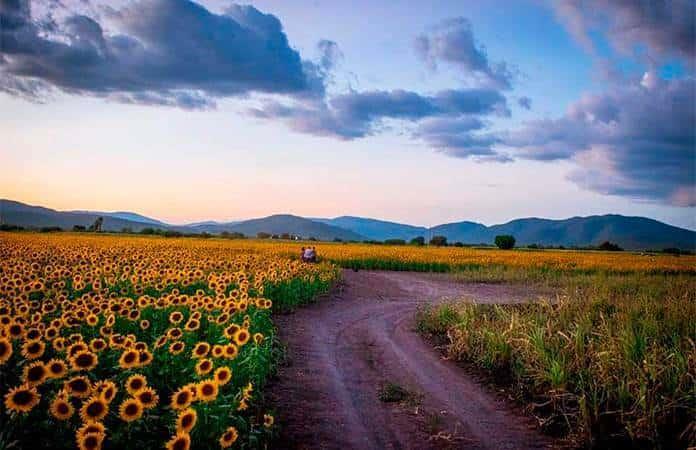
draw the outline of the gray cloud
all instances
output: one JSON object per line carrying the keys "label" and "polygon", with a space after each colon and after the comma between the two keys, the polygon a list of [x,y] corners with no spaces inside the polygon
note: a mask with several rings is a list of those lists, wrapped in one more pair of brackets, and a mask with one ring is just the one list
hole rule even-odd
{"label": "gray cloud", "polygon": [[517,98],[518,105],[523,108],[527,110],[531,110],[532,104],[532,100],[528,97],[524,96]]}
{"label": "gray cloud", "polygon": [[31,17],[29,0],[1,0],[0,59],[0,89],[11,94],[40,99],[41,94],[54,88],[72,93],[110,97],[119,101],[177,106],[185,108],[203,108],[213,106],[215,97],[242,95],[254,92],[308,95],[317,90],[322,91],[321,74],[316,73],[317,66],[301,60],[299,53],[290,47],[280,22],[274,15],[262,13],[251,6],[232,5],[223,14],[216,14],[189,0],[142,0],[129,4],[122,9],[109,11],[108,22],[114,26],[107,31],[93,18],[82,15],[69,15],[62,21],[43,24]]}
{"label": "gray cloud", "polygon": [[471,24],[466,18],[459,17],[445,20],[436,25],[428,32],[420,35],[416,38],[415,47],[418,54],[431,68],[435,69],[442,62],[449,63],[460,69],[464,75],[471,78],[485,86],[501,89],[510,89],[514,76],[514,71],[504,62],[491,62],[487,55],[486,49],[475,40]]}
{"label": "gray cloud", "polygon": [[571,180],[585,188],[602,193],[663,202],[681,206],[696,206],[696,81],[690,79],[669,81],[656,80],[640,85],[621,87],[601,95],[587,95],[571,106],[564,116],[555,120],[540,120],[529,122],[521,129],[507,134],[500,139],[506,145],[515,149],[515,155],[520,158],[542,160],[572,159],[579,166],[570,176]]}
{"label": "gray cloud", "polygon": [[643,44],[646,55],[653,64],[674,56],[683,58],[693,67],[696,50],[696,3],[692,0],[561,0],[553,3],[557,14],[576,38],[588,49],[595,52],[596,46],[592,38],[592,33],[599,32],[605,35],[614,49],[626,54],[635,52],[639,43]]}
{"label": "gray cloud", "polygon": [[[380,132],[386,119],[395,119],[419,124],[414,135],[435,147],[461,156],[470,155],[493,155],[490,145],[495,141],[475,136],[469,132],[483,128],[486,124],[477,117],[490,115],[506,117],[510,114],[505,97],[495,90],[485,89],[442,90],[430,97],[406,90],[353,92],[336,96],[325,102],[301,102],[297,104],[287,105],[274,101],[265,102],[262,106],[251,110],[251,114],[259,118],[284,120],[293,130],[317,135],[337,137],[346,140],[360,138]],[[455,134],[452,128],[455,123],[459,126]],[[439,118],[439,121],[425,121],[430,118]]]}

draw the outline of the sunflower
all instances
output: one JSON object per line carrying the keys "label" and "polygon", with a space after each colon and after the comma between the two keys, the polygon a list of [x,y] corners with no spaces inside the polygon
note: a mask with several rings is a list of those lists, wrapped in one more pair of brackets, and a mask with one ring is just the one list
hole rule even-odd
{"label": "sunflower", "polygon": [[57,352],[61,352],[65,350],[65,339],[62,337],[57,337],[52,341],[52,345],[55,351]]}
{"label": "sunflower", "polygon": [[264,427],[269,428],[273,426],[274,422],[274,416],[273,416],[269,414],[264,414]]}
{"label": "sunflower", "polygon": [[258,345],[260,345],[263,343],[264,339],[264,335],[261,333],[255,333],[253,336],[253,338],[254,342]]}
{"label": "sunflower", "polygon": [[213,362],[209,359],[202,359],[197,362],[197,363],[195,367],[196,374],[200,376],[208,374],[213,368]]}
{"label": "sunflower", "polygon": [[67,374],[68,370],[67,364],[61,359],[52,359],[46,363],[46,367],[48,371],[48,377],[53,379],[62,378]]}
{"label": "sunflower", "polygon": [[166,335],[163,335],[159,337],[153,346],[154,349],[157,349],[162,347],[166,344],[167,340],[168,339]]}
{"label": "sunflower", "polygon": [[187,408],[193,400],[193,396],[190,390],[185,387],[178,390],[172,394],[170,405],[173,409],[177,410],[181,410]]}
{"label": "sunflower", "polygon": [[77,342],[72,344],[67,347],[67,354],[70,358],[78,354],[77,353],[84,351],[88,351],[89,349],[87,345],[83,342]]}
{"label": "sunflower", "polygon": [[23,336],[24,332],[24,327],[21,323],[15,322],[14,322],[8,326],[7,329],[10,338],[15,339],[17,339]]}
{"label": "sunflower", "polygon": [[128,378],[125,384],[127,390],[129,394],[133,395],[140,390],[147,386],[147,379],[142,375],[138,374],[134,374]]}
{"label": "sunflower", "polygon": [[105,436],[103,433],[87,433],[80,437],[79,437],[77,442],[79,450],[97,450],[101,449]]}
{"label": "sunflower", "polygon": [[32,359],[36,359],[42,356],[45,350],[45,343],[39,339],[35,341],[29,341],[25,342],[22,346],[22,356],[26,359],[30,360]]}
{"label": "sunflower", "polygon": [[182,313],[178,311],[173,311],[169,316],[169,322],[175,325],[179,324],[183,319],[184,317]]}
{"label": "sunflower", "polygon": [[201,401],[208,402],[212,401],[216,399],[219,391],[217,382],[214,380],[205,380],[198,383],[197,388],[197,399]]}
{"label": "sunflower", "polygon": [[49,411],[52,416],[58,420],[63,421],[68,419],[73,416],[74,412],[74,408],[68,399],[60,395],[55,397],[50,406]]}
{"label": "sunflower", "polygon": [[159,400],[159,398],[156,392],[153,388],[148,387],[144,387],[135,393],[134,396],[136,398],[140,401],[145,409],[150,409],[156,406]]}
{"label": "sunflower", "polygon": [[95,390],[99,395],[102,399],[108,403],[111,403],[115,397],[116,393],[118,392],[118,388],[114,382],[109,380],[99,382],[96,387],[95,385]]}
{"label": "sunflower", "polygon": [[90,433],[99,433],[104,434],[106,429],[102,423],[98,422],[88,422],[78,429],[76,433],[76,437],[78,440],[86,435]]}
{"label": "sunflower", "polygon": [[222,448],[227,448],[231,446],[235,443],[238,438],[238,432],[236,428],[231,425],[222,435],[219,440],[219,443]]}
{"label": "sunflower", "polygon": [[209,352],[211,347],[209,343],[205,342],[198,342],[194,347],[193,351],[192,352],[192,357],[195,358],[204,358]]}
{"label": "sunflower", "polygon": [[218,344],[214,344],[212,348],[212,356],[218,358],[220,358],[224,356],[225,350],[224,346]]}
{"label": "sunflower", "polygon": [[183,333],[181,329],[179,328],[173,328],[167,331],[167,337],[172,340],[177,340],[182,337]]}
{"label": "sunflower", "polygon": [[93,326],[92,327],[97,325],[99,320],[98,316],[94,315],[95,314],[91,314],[87,316],[86,321],[89,326]]}
{"label": "sunflower", "polygon": [[89,371],[96,367],[98,363],[98,358],[96,354],[89,351],[80,351],[70,358],[71,368],[75,371]]}
{"label": "sunflower", "polygon": [[120,418],[126,422],[132,422],[141,418],[144,409],[142,403],[135,398],[128,398],[121,404],[119,410],[119,414]]}
{"label": "sunflower", "polygon": [[153,358],[153,357],[152,353],[148,350],[143,350],[139,352],[139,366],[144,366],[148,365],[152,362]]}
{"label": "sunflower", "polygon": [[88,378],[84,376],[76,376],[64,382],[64,388],[66,392],[70,395],[80,398],[86,398],[90,396],[92,390],[92,386]]}
{"label": "sunflower", "polygon": [[187,408],[180,413],[177,418],[176,425],[176,433],[190,433],[194,427],[197,421],[197,412],[192,408]]}
{"label": "sunflower", "polygon": [[244,345],[248,342],[250,338],[250,334],[248,330],[247,330],[243,328],[239,330],[233,335],[233,339],[236,344],[240,347]]}
{"label": "sunflower", "polygon": [[12,356],[13,350],[12,344],[10,340],[5,337],[0,337],[0,365],[1,365],[8,361],[11,356]]}
{"label": "sunflower", "polygon": [[190,437],[188,433],[178,433],[170,439],[166,444],[166,450],[188,450],[190,446],[191,441]]}
{"label": "sunflower", "polygon": [[107,347],[107,343],[104,339],[100,338],[94,338],[90,343],[90,349],[94,352],[100,352],[106,348]]}
{"label": "sunflower", "polygon": [[149,329],[150,325],[150,323],[148,320],[144,319],[140,321],[140,328],[143,330],[145,330]]}
{"label": "sunflower", "polygon": [[169,346],[169,352],[174,355],[177,355],[181,353],[185,348],[185,343],[180,341],[176,341]]}
{"label": "sunflower", "polygon": [[240,330],[240,326],[236,324],[231,324],[225,328],[223,332],[224,335],[227,339],[232,340],[235,334]]}
{"label": "sunflower", "polygon": [[100,421],[107,415],[109,410],[107,402],[99,396],[93,396],[86,400],[80,409],[80,416],[83,422]]}
{"label": "sunflower", "polygon": [[199,329],[200,327],[200,322],[198,319],[192,318],[190,319],[189,319],[185,325],[184,329],[187,331],[194,331]]}
{"label": "sunflower", "polygon": [[23,385],[11,389],[5,396],[5,400],[4,403],[7,410],[19,413],[27,413],[39,403],[41,397],[35,387],[31,387],[27,385]]}
{"label": "sunflower", "polygon": [[217,368],[214,374],[214,378],[217,384],[221,386],[227,384],[230,380],[232,376],[232,370],[228,367],[225,366]]}
{"label": "sunflower", "polygon": [[236,345],[232,343],[230,343],[224,346],[224,357],[227,359],[234,359],[237,357],[238,353],[238,349]]}
{"label": "sunflower", "polygon": [[125,350],[121,355],[119,359],[119,366],[123,369],[128,369],[133,368],[138,366],[139,362],[139,352],[136,350]]}
{"label": "sunflower", "polygon": [[42,361],[38,361],[30,364],[24,367],[23,379],[25,383],[31,386],[37,386],[42,384],[48,377],[49,373],[46,367]]}

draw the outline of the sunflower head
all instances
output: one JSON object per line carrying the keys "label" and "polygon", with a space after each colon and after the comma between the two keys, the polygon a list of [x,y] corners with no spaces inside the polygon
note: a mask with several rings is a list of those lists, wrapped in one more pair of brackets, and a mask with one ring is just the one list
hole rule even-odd
{"label": "sunflower head", "polygon": [[140,390],[147,386],[147,379],[142,375],[138,374],[134,374],[127,379],[125,384],[126,388],[129,394],[133,395]]}
{"label": "sunflower head", "polygon": [[192,357],[195,358],[204,358],[209,352],[211,347],[209,343],[205,342],[198,342],[194,347],[193,351],[192,352]]}
{"label": "sunflower head", "polygon": [[7,410],[19,413],[26,413],[32,410],[40,401],[40,395],[35,388],[25,384],[26,385],[19,386],[12,389],[5,395],[5,401],[4,403]]}
{"label": "sunflower head", "polygon": [[178,433],[170,439],[166,444],[166,450],[188,450],[190,447],[191,440],[188,433]]}
{"label": "sunflower head", "polygon": [[23,379],[25,383],[31,386],[37,386],[42,384],[49,377],[49,373],[44,363],[40,361],[37,361],[25,366]]}
{"label": "sunflower head", "polygon": [[194,427],[197,421],[197,412],[192,408],[188,408],[180,412],[177,418],[176,427],[176,433],[190,433]]}
{"label": "sunflower head", "polygon": [[145,409],[149,409],[155,407],[159,401],[159,397],[154,389],[149,387],[144,387],[135,393],[134,396],[136,398],[142,403]]}
{"label": "sunflower head", "polygon": [[96,354],[91,352],[92,351],[80,351],[70,358],[71,368],[76,371],[89,371],[96,367],[98,363],[98,358]]}
{"label": "sunflower head", "polygon": [[232,370],[228,367],[224,366],[217,369],[214,374],[214,378],[216,382],[220,385],[224,385],[228,383],[231,379],[232,375]]}
{"label": "sunflower head", "polygon": [[86,398],[90,396],[92,389],[91,383],[87,377],[83,376],[76,376],[64,382],[64,388],[67,393],[78,398]]}
{"label": "sunflower head", "polygon": [[213,362],[209,359],[203,359],[199,360],[195,367],[196,374],[200,376],[208,374],[213,368]]}
{"label": "sunflower head", "polygon": [[67,364],[61,359],[51,359],[46,365],[48,372],[48,377],[55,379],[64,377],[67,374],[68,370]]}
{"label": "sunflower head", "polygon": [[68,419],[73,416],[74,412],[74,408],[68,399],[58,394],[54,399],[51,404],[49,410],[50,414],[56,419],[60,421],[64,421]]}
{"label": "sunflower head", "polygon": [[219,443],[222,448],[227,448],[231,446],[235,443],[238,438],[238,432],[235,427],[231,426],[223,433],[219,440]]}
{"label": "sunflower head", "polygon": [[269,414],[264,414],[264,427],[269,428],[270,428],[273,426],[274,422],[274,416],[273,416]]}
{"label": "sunflower head", "polygon": [[190,390],[186,387],[182,387],[172,394],[170,405],[173,409],[177,410],[181,410],[187,408],[193,400],[193,396]]}
{"label": "sunflower head", "polygon": [[126,422],[132,422],[139,419],[142,416],[144,408],[141,402],[135,398],[128,398],[120,405],[119,412],[119,417]]}
{"label": "sunflower head", "polygon": [[39,339],[34,341],[26,341],[22,346],[22,356],[29,360],[38,358],[42,356],[45,350],[45,343]]}
{"label": "sunflower head", "polygon": [[219,390],[217,382],[214,380],[204,380],[197,384],[197,399],[204,402],[208,402],[212,401],[217,398]]}
{"label": "sunflower head", "polygon": [[84,402],[80,410],[80,416],[84,423],[93,421],[96,422],[103,420],[108,413],[108,404],[101,396],[95,395]]}
{"label": "sunflower head", "polygon": [[101,449],[105,436],[103,433],[87,433],[80,437],[79,437],[77,442],[79,450],[97,450]]}
{"label": "sunflower head", "polygon": [[1,365],[8,361],[11,356],[12,356],[13,350],[12,344],[10,340],[6,337],[0,337],[0,365]]}

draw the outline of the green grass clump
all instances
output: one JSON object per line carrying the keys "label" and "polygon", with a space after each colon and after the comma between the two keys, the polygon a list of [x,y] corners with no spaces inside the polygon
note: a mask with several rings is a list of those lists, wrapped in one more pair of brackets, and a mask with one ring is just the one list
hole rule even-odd
{"label": "green grass clump", "polygon": [[684,448],[696,444],[696,286],[693,276],[636,274],[626,275],[595,274],[561,280],[563,287],[557,301],[517,305],[446,304],[421,311],[418,316],[418,327],[421,332],[437,336],[447,343],[446,348],[450,356],[490,371],[498,381],[511,385],[521,400],[526,401],[548,431],[567,435],[590,447]]}

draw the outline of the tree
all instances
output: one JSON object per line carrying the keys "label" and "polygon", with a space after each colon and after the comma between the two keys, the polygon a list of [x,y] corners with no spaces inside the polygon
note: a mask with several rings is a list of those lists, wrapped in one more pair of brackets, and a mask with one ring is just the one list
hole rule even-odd
{"label": "tree", "polygon": [[285,232],[280,235],[280,239],[286,240],[290,240],[291,239],[291,235],[289,233]]}
{"label": "tree", "polygon": [[406,241],[402,239],[386,239],[384,242],[385,244],[390,245],[405,245],[406,243]]}
{"label": "tree", "polygon": [[267,239],[271,237],[271,234],[270,234],[266,232],[258,232],[257,234],[257,238],[260,239]]}
{"label": "tree", "polygon": [[623,249],[619,246],[616,244],[612,243],[608,241],[606,241],[599,245],[599,250],[610,251],[622,251]]}
{"label": "tree", "polygon": [[445,236],[437,235],[438,236],[433,236],[430,241],[430,245],[437,246],[446,246],[447,244],[447,239]]}
{"label": "tree", "polygon": [[75,232],[79,232],[86,231],[86,227],[82,225],[74,225],[72,229]]}
{"label": "tree", "polygon": [[501,249],[512,249],[515,245],[516,240],[515,240],[514,236],[510,235],[499,235],[495,237],[494,242],[497,247]]}
{"label": "tree", "polygon": [[425,239],[423,236],[419,236],[412,239],[411,238],[410,244],[412,245],[416,245],[421,246],[425,244]]}

